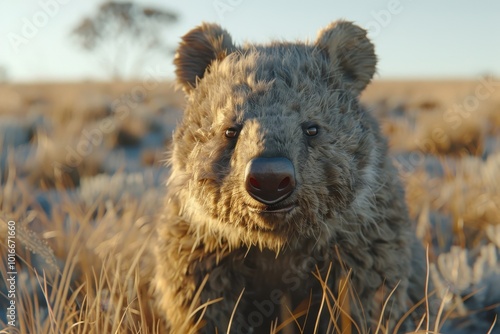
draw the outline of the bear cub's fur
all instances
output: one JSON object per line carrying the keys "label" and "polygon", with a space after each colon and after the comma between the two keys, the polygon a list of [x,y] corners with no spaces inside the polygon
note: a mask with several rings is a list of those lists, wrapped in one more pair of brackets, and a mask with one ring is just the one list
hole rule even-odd
{"label": "bear cub's fur", "polygon": [[158,227],[159,239],[156,247],[157,267],[155,283],[158,306],[172,333],[270,333],[272,327],[284,333],[331,333],[351,325],[352,332],[368,332],[378,322],[381,302],[394,290],[380,324],[392,328],[412,305],[424,297],[425,261],[409,220],[400,182],[387,154],[387,145],[374,118],[359,105],[359,95],[370,82],[376,70],[374,47],[363,29],[349,22],[337,21],[320,31],[316,41],[309,43],[276,41],[266,45],[234,45],[228,32],[214,24],[203,24],[189,32],[182,38],[175,60],[177,80],[187,95],[186,113],[174,133],[170,175],[164,213]]}

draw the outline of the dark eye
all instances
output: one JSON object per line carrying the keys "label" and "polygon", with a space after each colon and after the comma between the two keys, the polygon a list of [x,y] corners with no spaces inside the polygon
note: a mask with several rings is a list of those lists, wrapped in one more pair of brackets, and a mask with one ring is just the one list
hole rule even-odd
{"label": "dark eye", "polygon": [[305,134],[308,136],[315,136],[317,135],[319,131],[318,126],[315,125],[311,125],[305,129]]}
{"label": "dark eye", "polygon": [[225,130],[225,136],[228,138],[233,138],[237,137],[238,133],[238,129],[234,128],[229,128]]}

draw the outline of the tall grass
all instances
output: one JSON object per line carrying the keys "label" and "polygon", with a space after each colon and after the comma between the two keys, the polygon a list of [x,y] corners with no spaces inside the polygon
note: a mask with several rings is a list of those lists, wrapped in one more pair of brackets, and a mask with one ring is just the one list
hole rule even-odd
{"label": "tall grass", "polygon": [[[2,144],[7,140],[0,135],[0,271],[2,282],[7,278],[7,221],[16,221],[17,283],[17,328],[8,327],[0,313],[0,333],[164,333],[168,330],[154,308],[154,292],[150,285],[155,268],[150,246],[155,242],[155,226],[162,203],[163,186],[147,181],[146,172],[141,170],[139,179],[125,165],[142,160],[135,156],[119,168],[110,168],[109,156],[122,149],[150,150],[140,168],[160,170],[163,144],[167,143],[183,103],[182,96],[171,92],[169,84],[161,84],[143,96],[129,118],[116,123],[116,131],[109,133],[78,166],[61,173],[52,163],[64,163],[67,154],[66,143],[75,146],[82,138],[83,128],[92,129],[104,119],[111,117],[110,104],[142,83],[98,84],[87,83],[68,85],[2,85],[0,92],[10,99],[0,106],[0,126],[4,117],[18,117],[18,130],[27,132],[16,140],[13,148]],[[436,83],[383,83],[370,87],[363,100],[373,106],[391,143],[392,154],[401,161],[399,154],[415,153],[421,158],[411,166],[402,164],[401,175],[405,186],[411,216],[416,222],[418,236],[428,245],[429,274],[425,281],[435,283],[440,303],[432,304],[432,292],[400,319],[377,317],[369,330],[353,321],[352,310],[360,304],[351,285],[349,269],[333,292],[326,283],[329,276],[316,275],[323,288],[321,308],[331,318],[329,333],[390,333],[388,327],[404,328],[411,323],[411,333],[483,333],[492,332],[500,309],[500,297],[492,288],[500,278],[500,265],[497,259],[500,253],[500,146],[487,147],[497,138],[499,93],[484,101],[473,120],[455,129],[444,121],[442,115],[452,103],[463,101],[465,95],[474,90],[475,83],[450,83],[440,86]],[[285,298],[281,306],[281,322],[274,322],[268,333],[303,333],[304,320],[311,316],[307,302],[294,309]],[[390,313],[392,291],[384,291],[376,299],[381,314]],[[169,135],[158,137],[161,142],[147,148],[141,138],[155,132]],[[8,299],[0,285],[0,312]],[[193,316],[208,305],[192,305]],[[429,315],[436,310],[436,320]],[[435,128],[442,129],[437,138]]]}

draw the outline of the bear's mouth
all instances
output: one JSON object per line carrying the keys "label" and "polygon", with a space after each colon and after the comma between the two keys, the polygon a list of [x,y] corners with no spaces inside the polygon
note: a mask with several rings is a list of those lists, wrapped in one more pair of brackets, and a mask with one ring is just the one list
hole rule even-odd
{"label": "bear's mouth", "polygon": [[274,205],[265,205],[257,207],[248,205],[249,210],[252,212],[260,214],[282,213],[287,213],[293,210],[298,205],[295,203],[290,203],[292,204]]}

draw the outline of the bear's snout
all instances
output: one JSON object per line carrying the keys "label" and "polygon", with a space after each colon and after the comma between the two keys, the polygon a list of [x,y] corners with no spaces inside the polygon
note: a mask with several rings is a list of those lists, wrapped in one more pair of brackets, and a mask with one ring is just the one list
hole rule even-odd
{"label": "bear's snout", "polygon": [[282,157],[258,157],[249,161],[246,166],[245,175],[245,186],[246,190],[253,198],[262,203],[268,205],[273,205],[285,199],[294,191],[296,183],[295,176],[295,170],[292,163],[289,159]]}

